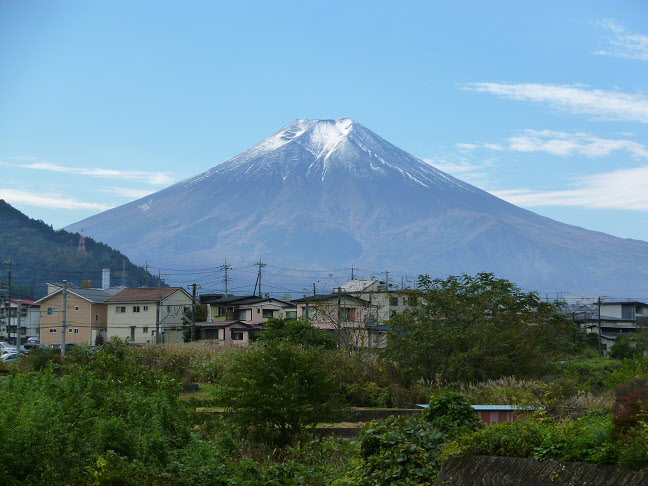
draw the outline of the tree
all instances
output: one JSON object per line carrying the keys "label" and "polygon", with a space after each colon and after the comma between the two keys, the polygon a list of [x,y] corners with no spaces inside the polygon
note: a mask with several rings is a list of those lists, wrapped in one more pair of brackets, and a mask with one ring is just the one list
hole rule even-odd
{"label": "tree", "polygon": [[282,445],[292,442],[304,429],[322,421],[331,420],[337,410],[337,403],[334,397],[334,386],[333,374],[327,366],[321,351],[316,348],[308,348],[284,342],[279,342],[266,345],[253,345],[234,354],[228,372],[223,375],[220,382],[220,394],[229,411],[233,412],[230,419],[243,431],[249,433],[255,438]]}
{"label": "tree", "polygon": [[286,318],[284,319],[272,318],[265,323],[265,329],[258,338],[258,342],[265,343],[287,342],[307,346],[318,346],[330,349],[336,347],[336,342],[330,334],[325,330],[314,327],[307,321],[303,319],[296,319]]}
{"label": "tree", "polygon": [[[188,343],[191,339],[191,330],[192,318],[194,315],[190,307],[183,315],[183,340]],[[207,319],[207,307],[202,304],[195,304],[195,322],[205,322]],[[195,328],[194,333],[194,338],[197,340],[201,338],[201,332],[200,328]]]}
{"label": "tree", "polygon": [[508,375],[526,376],[536,374],[554,357],[562,352],[573,332],[573,324],[558,312],[558,304],[543,302],[536,293],[525,293],[508,280],[495,278],[492,273],[480,273],[474,276],[463,275],[434,280],[425,274],[418,278],[418,290],[412,293],[421,304],[393,317],[388,323],[390,329],[385,354],[397,361],[413,379],[422,379],[429,383],[455,381],[478,381]]}
{"label": "tree", "polygon": [[613,359],[617,359],[621,360],[628,359],[634,359],[642,356],[642,351],[632,346],[630,339],[626,336],[620,336],[616,341],[611,347],[609,353],[608,351],[608,356]]}

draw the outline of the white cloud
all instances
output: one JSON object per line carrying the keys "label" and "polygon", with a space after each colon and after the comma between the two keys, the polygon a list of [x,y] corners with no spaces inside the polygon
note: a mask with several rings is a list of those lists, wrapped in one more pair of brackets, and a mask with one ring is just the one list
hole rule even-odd
{"label": "white cloud", "polygon": [[146,190],[126,188],[116,187],[112,187],[110,188],[102,189],[99,191],[116,194],[123,197],[134,199],[139,199],[146,196],[151,194],[153,192],[150,190]]}
{"label": "white cloud", "polygon": [[603,28],[608,31],[609,35],[608,40],[609,44],[609,48],[596,51],[595,54],[608,56],[625,58],[646,61],[648,61],[648,35],[632,33],[612,19],[607,19],[599,23]]}
{"label": "white cloud", "polygon": [[588,114],[610,119],[633,121],[648,123],[648,98],[638,94],[629,94],[616,91],[593,90],[577,85],[556,85],[533,83],[515,84],[482,82],[465,85],[464,89],[480,92],[486,92],[503,97],[522,101],[541,102],[578,114]]}
{"label": "white cloud", "polygon": [[102,178],[110,178],[124,180],[138,180],[153,185],[165,185],[170,183],[174,180],[168,174],[161,172],[154,172],[134,170],[121,170],[101,168],[85,168],[64,166],[47,162],[32,162],[19,165],[19,167],[38,170],[76,174]]}
{"label": "white cloud", "polygon": [[645,187],[648,180],[648,167],[640,167],[586,176],[583,181],[570,189],[551,191],[540,191],[529,189],[519,189],[491,191],[494,195],[514,204],[526,207],[549,206],[568,206],[586,208],[632,210],[648,211],[648,192]]}
{"label": "white cloud", "polygon": [[426,158],[428,159],[423,159],[423,161],[444,172],[452,174],[462,174],[482,170],[485,166],[485,164],[472,163],[462,159],[453,162],[446,159],[438,158],[434,159]]}
{"label": "white cloud", "polygon": [[543,152],[553,155],[563,156],[576,155],[583,155],[589,157],[601,157],[610,155],[613,151],[625,151],[635,158],[643,158],[648,157],[648,149],[642,144],[628,139],[607,139],[580,132],[571,133],[548,130],[523,130],[520,135],[508,138],[506,144],[491,144],[487,143],[469,144],[457,144],[457,146],[467,145],[474,149],[482,148],[499,151],[506,150],[520,152]]}
{"label": "white cloud", "polygon": [[99,203],[81,201],[63,196],[59,194],[45,194],[41,192],[37,193],[19,189],[4,189],[0,188],[0,198],[5,200],[11,204],[21,204],[38,207],[75,210],[78,209],[88,209],[102,211],[109,209],[113,206]]}

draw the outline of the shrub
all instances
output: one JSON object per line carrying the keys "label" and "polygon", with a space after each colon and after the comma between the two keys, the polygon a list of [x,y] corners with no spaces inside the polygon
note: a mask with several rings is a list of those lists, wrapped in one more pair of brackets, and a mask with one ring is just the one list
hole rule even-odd
{"label": "shrub", "polygon": [[321,352],[315,348],[305,348],[286,343],[277,343],[272,345],[256,346],[240,350],[232,356],[230,367],[221,379],[219,393],[221,399],[232,413],[230,420],[243,431],[250,433],[254,438],[283,445],[291,443],[305,428],[333,418],[338,406],[333,396],[334,386],[332,376],[325,364]]}
{"label": "shrub", "polygon": [[464,432],[472,431],[480,427],[481,423],[470,403],[463,394],[455,392],[446,391],[430,397],[428,407],[424,412],[424,417],[436,428],[445,434],[456,436]]}
{"label": "shrub", "polygon": [[360,437],[361,453],[364,460],[363,473],[364,484],[429,484],[438,473],[440,466],[438,456],[445,439],[444,434],[421,417],[395,417],[372,423],[363,430]]}
{"label": "shrub", "polygon": [[635,378],[630,380],[624,385],[615,388],[616,399],[613,407],[614,419],[614,423],[617,433],[621,435],[627,433],[641,422],[645,423],[648,419],[648,383],[642,378]]}
{"label": "shrub", "polygon": [[609,357],[613,359],[625,360],[626,359],[634,359],[642,356],[644,354],[640,350],[632,346],[630,339],[626,336],[620,336],[612,346],[608,354]]}

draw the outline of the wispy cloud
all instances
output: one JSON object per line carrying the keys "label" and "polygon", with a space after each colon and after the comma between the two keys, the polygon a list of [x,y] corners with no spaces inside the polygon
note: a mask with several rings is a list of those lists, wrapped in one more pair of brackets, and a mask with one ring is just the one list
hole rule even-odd
{"label": "wispy cloud", "polygon": [[566,206],[588,208],[648,211],[648,192],[645,187],[645,183],[648,179],[648,167],[639,167],[592,175],[586,177],[572,188],[563,190],[547,191],[541,191],[530,189],[519,189],[491,191],[494,195],[517,205],[526,207],[549,206]]}
{"label": "wispy cloud", "polygon": [[489,157],[484,157],[477,161],[473,160],[467,153],[466,156],[452,155],[421,159],[426,163],[442,171],[459,178],[465,181],[482,187],[490,183],[487,173],[487,168],[493,165],[493,159]]}
{"label": "wispy cloud", "polygon": [[508,138],[505,144],[474,143],[470,144],[456,144],[461,151],[481,149],[495,150],[500,151],[504,150],[520,152],[543,152],[553,155],[563,156],[582,155],[589,157],[601,157],[609,155],[616,151],[624,151],[636,158],[648,158],[648,150],[645,145],[631,140],[623,139],[607,139],[580,132],[572,133],[548,130],[523,130],[520,135]]}
{"label": "wispy cloud", "polygon": [[151,194],[153,192],[150,190],[146,190],[136,189],[117,187],[112,187],[110,188],[100,189],[101,192],[116,194],[120,196],[132,199],[139,199],[146,196]]}
{"label": "wispy cloud", "polygon": [[0,198],[5,200],[11,204],[22,204],[32,206],[47,208],[76,210],[79,209],[88,209],[102,211],[112,208],[112,206],[104,204],[92,202],[81,201],[58,194],[45,194],[41,192],[38,193],[20,189],[8,189],[0,188]]}
{"label": "wispy cloud", "polygon": [[90,167],[75,167],[65,166],[48,162],[37,161],[27,158],[23,158],[23,160],[33,160],[27,163],[11,164],[19,167],[36,170],[84,175],[93,177],[126,180],[134,180],[153,185],[166,185],[174,181],[169,174],[162,172],[131,170],[124,170]]}
{"label": "wispy cloud", "polygon": [[621,92],[591,89],[578,85],[559,85],[532,83],[517,84],[481,82],[464,85],[464,89],[480,92],[487,92],[501,97],[524,101],[547,103],[553,106],[573,113],[594,115],[603,118],[648,123],[648,97],[638,94],[629,94]]}
{"label": "wispy cloud", "polygon": [[600,55],[648,61],[648,35],[632,33],[628,31],[625,27],[619,24],[613,19],[607,19],[600,22],[600,24],[608,33],[608,42],[610,47],[596,51],[595,54]]}

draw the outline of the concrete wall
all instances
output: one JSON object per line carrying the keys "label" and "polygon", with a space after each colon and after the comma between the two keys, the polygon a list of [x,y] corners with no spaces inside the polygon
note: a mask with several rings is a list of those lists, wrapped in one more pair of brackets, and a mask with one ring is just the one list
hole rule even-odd
{"label": "concrete wall", "polygon": [[445,461],[435,485],[440,486],[458,486],[477,485],[500,486],[521,486],[532,485],[537,486],[576,485],[643,485],[648,483],[648,469],[631,470],[620,466],[596,466],[592,464],[581,462],[539,461],[533,459],[504,457],[482,456],[454,456]]}

